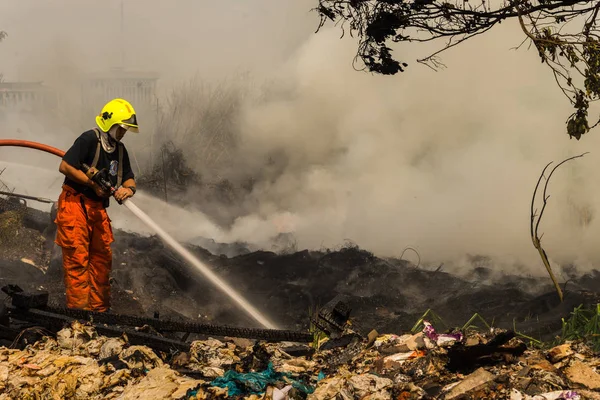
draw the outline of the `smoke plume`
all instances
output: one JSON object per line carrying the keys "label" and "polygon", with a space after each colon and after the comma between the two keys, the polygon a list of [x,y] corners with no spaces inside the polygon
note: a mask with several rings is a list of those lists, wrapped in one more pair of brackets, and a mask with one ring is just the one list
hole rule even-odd
{"label": "smoke plume", "polygon": [[[232,231],[248,238],[278,222],[294,233],[301,248],[330,247],[348,239],[379,254],[397,256],[408,246],[415,247],[428,262],[460,261],[465,255],[483,254],[518,268],[540,264],[529,235],[529,209],[534,185],[545,164],[592,149],[591,153],[562,167],[553,177],[548,208],[542,222],[543,244],[556,262],[589,265],[598,257],[595,242],[599,227],[595,213],[599,191],[595,182],[598,159],[593,150],[599,139],[593,132],[579,142],[567,140],[564,123],[570,107],[547,70],[541,67],[535,51],[509,50],[511,44],[519,44],[519,32],[513,25],[443,54],[448,68],[436,73],[413,62],[408,71],[395,77],[382,77],[354,71],[350,66],[355,44],[352,40],[340,41],[335,30],[310,38],[288,63],[281,79],[288,88],[288,97],[247,106],[242,125],[243,146],[237,159],[245,165],[236,171],[262,168],[251,164],[271,154],[277,154],[275,172],[255,186],[251,199],[256,211],[238,219]],[[407,59],[418,59],[424,48],[399,49]]]}

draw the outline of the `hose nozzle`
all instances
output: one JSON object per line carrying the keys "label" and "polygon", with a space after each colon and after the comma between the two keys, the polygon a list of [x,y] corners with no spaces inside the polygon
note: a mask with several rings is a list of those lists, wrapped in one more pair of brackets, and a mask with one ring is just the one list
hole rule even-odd
{"label": "hose nozzle", "polygon": [[89,179],[90,179],[95,183],[101,187],[104,191],[113,195],[116,190],[106,175],[108,174],[106,169],[99,170],[95,167],[91,167],[84,163],[82,163],[81,166],[83,171]]}

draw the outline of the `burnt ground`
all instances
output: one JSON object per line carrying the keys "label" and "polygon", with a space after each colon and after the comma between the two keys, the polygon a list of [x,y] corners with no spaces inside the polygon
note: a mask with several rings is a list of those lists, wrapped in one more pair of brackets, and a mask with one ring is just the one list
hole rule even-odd
{"label": "burnt ground", "polygon": [[[380,332],[399,332],[408,330],[429,309],[441,316],[448,327],[461,326],[476,313],[497,327],[511,328],[548,341],[561,331],[561,317],[567,317],[576,305],[600,303],[600,270],[573,278],[566,287],[564,303],[560,304],[553,288],[542,279],[518,276],[505,276],[490,282],[490,267],[474,266],[470,275],[462,278],[444,272],[419,268],[403,260],[382,259],[354,246],[347,246],[335,251],[301,251],[288,254],[278,254],[266,251],[244,252],[240,245],[235,245],[236,256],[224,256],[232,246],[222,245],[214,254],[200,247],[188,245],[189,249],[255,305],[283,328],[308,329],[310,311],[326,303],[339,294],[346,295],[358,328],[367,331],[374,328]],[[146,237],[115,230],[114,259],[112,277],[112,312],[150,316],[156,312],[165,317],[184,317],[215,323],[242,326],[256,326],[226,297],[210,285],[199,272],[194,271],[156,237]],[[20,237],[29,235],[46,237],[46,247],[30,248],[31,240],[21,240],[9,250],[0,248],[0,285],[12,283],[27,289],[43,288],[49,291],[51,301],[64,305],[64,294],[61,274],[60,249],[52,244],[52,229],[40,228],[39,219],[49,217],[39,214],[35,217],[25,218]],[[20,260],[20,256],[36,261],[37,267]],[[46,271],[41,264],[45,260],[50,260]],[[531,287],[538,287],[537,291],[532,294]]]}

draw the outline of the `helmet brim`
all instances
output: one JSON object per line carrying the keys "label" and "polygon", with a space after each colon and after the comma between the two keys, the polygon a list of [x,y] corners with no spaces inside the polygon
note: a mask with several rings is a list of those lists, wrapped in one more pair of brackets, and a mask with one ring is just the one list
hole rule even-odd
{"label": "helmet brim", "polygon": [[120,122],[121,126],[122,126],[129,131],[136,133],[139,133],[139,129],[136,114],[132,114],[130,118],[127,119]]}
{"label": "helmet brim", "polygon": [[128,132],[139,133],[139,127],[136,125],[124,124],[122,124],[120,125],[127,129]]}

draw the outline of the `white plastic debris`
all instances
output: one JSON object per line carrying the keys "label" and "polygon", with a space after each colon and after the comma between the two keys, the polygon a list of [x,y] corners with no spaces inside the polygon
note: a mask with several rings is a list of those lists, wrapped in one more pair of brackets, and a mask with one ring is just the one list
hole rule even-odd
{"label": "white plastic debris", "polygon": [[565,391],[555,391],[537,395],[531,396],[524,394],[515,389],[512,389],[511,394],[510,400],[581,400],[581,396],[574,391],[569,390]]}
{"label": "white plastic debris", "polygon": [[289,385],[281,389],[275,388],[273,392],[273,400],[283,400],[288,399],[287,393],[292,389],[292,385]]}

